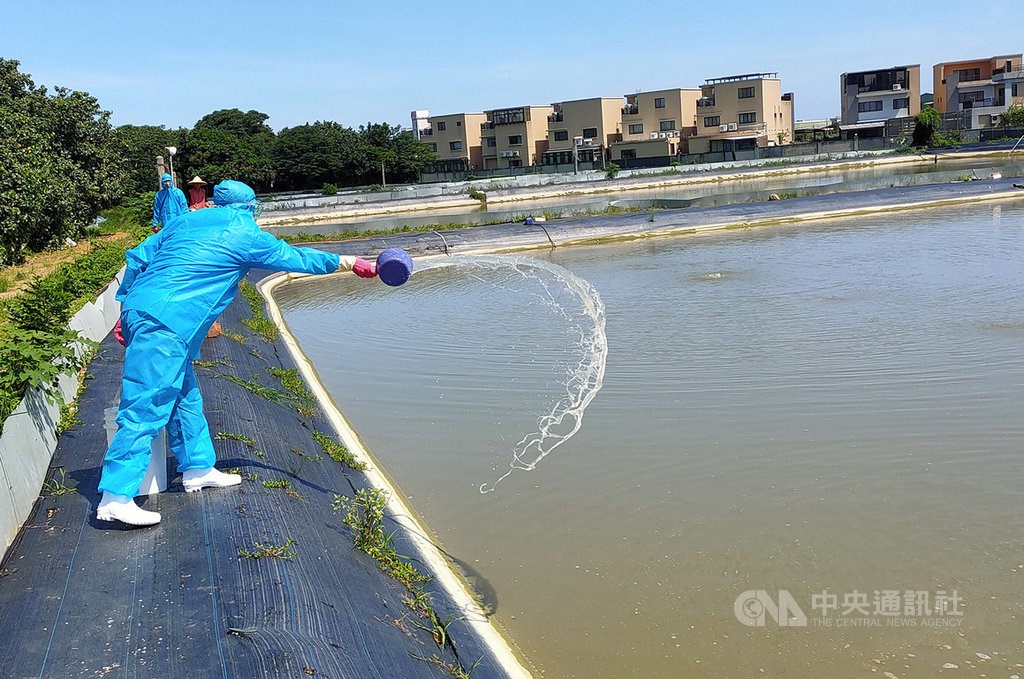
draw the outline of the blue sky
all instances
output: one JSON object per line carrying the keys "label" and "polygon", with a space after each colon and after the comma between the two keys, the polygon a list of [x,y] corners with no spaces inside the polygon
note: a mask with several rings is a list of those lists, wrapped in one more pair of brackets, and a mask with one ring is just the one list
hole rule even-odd
{"label": "blue sky", "polygon": [[923,89],[930,92],[933,63],[1023,52],[1024,39],[1019,2],[863,1],[855,3],[677,2],[586,2],[578,0],[491,2],[448,0],[429,2],[213,2],[196,4],[111,1],[7,0],[0,12],[0,57],[17,60],[38,85],[58,85],[92,93],[112,115],[112,122],[190,127],[203,115],[221,108],[255,109],[268,114],[272,129],[329,119],[354,127],[371,121],[408,125],[411,109],[427,109],[437,115],[679,87],[698,87],[705,79],[752,72],[778,72],[784,91],[794,91],[798,120],[838,115],[841,72],[920,63]]}

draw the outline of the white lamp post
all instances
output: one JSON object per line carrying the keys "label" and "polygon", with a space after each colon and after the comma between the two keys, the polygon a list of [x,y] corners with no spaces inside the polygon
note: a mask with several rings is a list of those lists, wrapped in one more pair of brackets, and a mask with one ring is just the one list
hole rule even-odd
{"label": "white lamp post", "polygon": [[173,164],[173,157],[176,153],[177,149],[173,146],[165,147],[169,157],[169,162],[170,174],[172,178],[172,186],[176,186],[176,183],[174,179]]}

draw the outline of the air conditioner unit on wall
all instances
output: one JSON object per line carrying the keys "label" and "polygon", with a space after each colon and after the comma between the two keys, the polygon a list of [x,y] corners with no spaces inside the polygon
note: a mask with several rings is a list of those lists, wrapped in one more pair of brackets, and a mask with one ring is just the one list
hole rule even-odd
{"label": "air conditioner unit on wall", "polygon": [[724,124],[720,125],[719,126],[719,131],[722,132],[726,132],[728,129],[728,125]]}
{"label": "air conditioner unit on wall", "polygon": [[738,129],[738,127],[737,123],[728,123],[728,130],[733,131],[734,131]]}
{"label": "air conditioner unit on wall", "polygon": [[892,91],[901,91],[902,89],[902,85],[900,84],[894,84],[892,87]]}
{"label": "air conditioner unit on wall", "polygon": [[507,150],[499,152],[499,157],[504,158],[514,158],[520,156],[520,152],[517,150]]}
{"label": "air conditioner unit on wall", "polygon": [[662,132],[658,134],[659,138],[666,138],[670,135],[666,132]]}
{"label": "air conditioner unit on wall", "polygon": [[651,132],[649,138],[652,139],[657,139],[658,137],[658,133],[656,132]]}

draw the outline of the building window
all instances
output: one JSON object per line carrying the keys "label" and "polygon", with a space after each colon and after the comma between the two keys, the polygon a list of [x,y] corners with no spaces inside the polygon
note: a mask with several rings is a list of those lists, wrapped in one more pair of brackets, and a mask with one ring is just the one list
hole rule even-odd
{"label": "building window", "polygon": [[706,116],[703,121],[704,127],[718,127],[720,124],[720,116]]}
{"label": "building window", "polygon": [[485,139],[485,143],[486,147],[491,148],[495,148],[496,146],[496,138],[494,137],[486,137]]}
{"label": "building window", "polygon": [[755,95],[755,87],[743,87],[738,89],[738,99],[753,98]]}
{"label": "building window", "polygon": [[623,149],[620,154],[620,158],[625,159],[636,159],[636,149]]}
{"label": "building window", "polygon": [[442,121],[438,121],[440,122],[437,122],[437,130],[440,131],[445,131],[446,129],[446,122]]}
{"label": "building window", "polygon": [[524,109],[515,109],[497,110],[492,113],[492,120],[495,125],[512,124],[525,122],[525,114]]}
{"label": "building window", "polygon": [[522,167],[522,160],[520,159],[509,159],[508,163],[509,167]]}
{"label": "building window", "polygon": [[1012,86],[1012,96],[1015,97],[1024,95],[1024,87],[1020,87],[1016,82]]}
{"label": "building window", "polygon": [[639,124],[629,124],[629,134],[643,134],[644,130],[642,122]]}
{"label": "building window", "polygon": [[980,72],[980,68],[974,68],[972,69],[963,69],[957,71],[959,82],[966,82],[981,80]]}
{"label": "building window", "polygon": [[665,131],[676,130],[675,120],[661,120],[660,123],[660,130]]}
{"label": "building window", "polygon": [[893,110],[905,109],[909,109],[909,98],[897,98],[892,101],[893,107],[892,105]]}
{"label": "building window", "polygon": [[568,134],[567,130],[556,130],[553,134],[553,139],[556,141],[568,141]]}
{"label": "building window", "polygon": [[738,117],[738,124],[749,124],[757,122],[757,117],[756,112],[748,112],[746,113],[740,113]]}
{"label": "building window", "polygon": [[462,126],[462,122],[460,121],[456,121],[457,127],[461,127]]}
{"label": "building window", "polygon": [[513,146],[522,145],[522,135],[510,135],[508,138],[508,145]]}
{"label": "building window", "polygon": [[462,140],[457,140],[455,141],[451,141],[449,145],[451,151],[461,151],[463,147]]}
{"label": "building window", "polygon": [[655,98],[655,108],[665,108],[666,104],[665,102],[665,98],[661,97],[657,98]]}
{"label": "building window", "polygon": [[583,128],[582,135],[584,139],[595,139],[598,135],[596,126],[591,128]]}
{"label": "building window", "polygon": [[882,100],[862,102],[858,103],[858,112],[864,112],[883,111],[883,104]]}
{"label": "building window", "polygon": [[430,145],[432,152],[436,153],[437,151],[437,144],[435,143],[431,143],[428,145]]}
{"label": "building window", "polygon": [[978,91],[972,92],[958,93],[958,103],[962,104],[966,102],[970,102],[975,103],[984,101],[984,92]]}

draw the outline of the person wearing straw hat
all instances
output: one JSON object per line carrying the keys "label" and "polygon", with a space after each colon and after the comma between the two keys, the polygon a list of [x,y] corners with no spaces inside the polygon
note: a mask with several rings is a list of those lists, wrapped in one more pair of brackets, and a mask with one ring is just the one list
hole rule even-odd
{"label": "person wearing straw hat", "polygon": [[206,183],[197,174],[192,180],[188,182],[188,207],[190,211],[202,209],[207,207]]}

